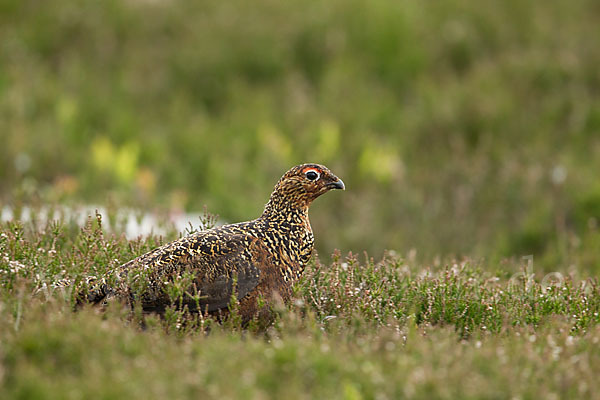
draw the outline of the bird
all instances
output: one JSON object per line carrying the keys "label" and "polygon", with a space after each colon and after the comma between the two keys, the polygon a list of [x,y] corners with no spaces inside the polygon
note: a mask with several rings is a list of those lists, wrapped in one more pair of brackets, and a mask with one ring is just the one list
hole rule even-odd
{"label": "bird", "polygon": [[333,189],[345,190],[345,183],[322,164],[306,163],[291,168],[276,183],[262,214],[254,220],[220,226],[210,229],[196,232],[156,248],[116,268],[113,279],[90,279],[88,289],[79,296],[79,301],[96,304],[105,304],[115,298],[140,305],[144,313],[164,313],[167,308],[174,306],[223,318],[228,315],[233,295],[237,301],[239,315],[245,325],[255,317],[266,318],[272,314],[272,306],[281,301],[286,305],[291,301],[293,284],[299,280],[313,253],[314,237],[308,215],[310,205],[317,198]]}

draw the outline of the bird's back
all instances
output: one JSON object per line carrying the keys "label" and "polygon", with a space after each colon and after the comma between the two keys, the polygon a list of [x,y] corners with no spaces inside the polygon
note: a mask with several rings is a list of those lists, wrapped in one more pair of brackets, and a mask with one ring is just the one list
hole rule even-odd
{"label": "bird's back", "polygon": [[166,306],[182,301],[190,308],[211,312],[227,307],[234,292],[240,300],[259,284],[262,270],[271,257],[269,250],[255,233],[255,221],[244,223],[228,225],[205,231],[197,232],[161,246],[122,265],[115,272],[117,283],[112,291],[112,296],[139,301],[145,311],[163,311]]}

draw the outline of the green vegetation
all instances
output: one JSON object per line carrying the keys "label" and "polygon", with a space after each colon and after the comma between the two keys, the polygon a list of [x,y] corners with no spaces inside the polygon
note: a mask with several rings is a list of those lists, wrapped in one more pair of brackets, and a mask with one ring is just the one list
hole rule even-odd
{"label": "green vegetation", "polygon": [[[594,0],[552,0],[481,2],[450,0],[442,2],[341,0],[289,2],[231,0],[226,2],[140,1],[1,0],[0,15],[0,210],[14,209],[14,218],[0,223],[0,398],[342,398],[346,399],[443,398],[596,398],[599,392],[600,230],[600,6]],[[105,314],[88,308],[73,313],[73,293],[52,288],[52,282],[66,277],[80,283],[181,234],[170,227],[165,235],[126,239],[116,211],[127,207],[159,215],[207,207],[224,221],[248,220],[259,215],[277,178],[292,165],[307,161],[324,163],[345,181],[348,191],[319,198],[310,213],[320,255],[297,286],[295,304],[281,308],[274,327],[241,329],[234,319],[222,325],[173,310],[163,319],[133,315],[113,305]],[[107,208],[110,225],[93,218],[83,227],[58,211],[36,218],[56,205],[96,204]],[[19,212],[27,206],[35,217],[22,223]]]}
{"label": "green vegetation", "polygon": [[52,287],[52,283],[65,277],[80,281],[89,274],[103,274],[114,265],[174,237],[175,231],[164,238],[152,237],[131,241],[101,228],[100,219],[91,219],[81,230],[67,221],[51,221],[35,226],[9,222],[0,227],[0,397],[5,398],[253,398],[262,397],[370,399],[408,397],[426,398],[593,397],[598,389],[600,322],[600,291],[595,280],[542,282],[496,275],[483,271],[494,266],[466,261],[429,268],[412,260],[390,255],[380,262],[336,255],[331,263],[312,263],[298,287],[292,307],[279,309],[276,323],[265,331],[252,327],[242,331],[234,319],[222,325],[172,309],[164,319],[134,315],[114,304],[103,314],[89,307],[73,313],[73,293]]}

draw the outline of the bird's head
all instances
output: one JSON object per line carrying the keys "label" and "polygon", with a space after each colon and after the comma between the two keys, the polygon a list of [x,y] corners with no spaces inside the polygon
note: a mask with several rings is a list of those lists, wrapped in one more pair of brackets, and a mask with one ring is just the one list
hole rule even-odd
{"label": "bird's head", "polygon": [[333,189],[340,189],[345,190],[345,186],[342,180],[332,173],[327,167],[317,164],[308,163],[299,165],[292,168],[284,174],[276,184],[268,204],[265,209],[265,212],[275,209],[281,209],[294,208],[307,209],[313,200],[325,193]]}

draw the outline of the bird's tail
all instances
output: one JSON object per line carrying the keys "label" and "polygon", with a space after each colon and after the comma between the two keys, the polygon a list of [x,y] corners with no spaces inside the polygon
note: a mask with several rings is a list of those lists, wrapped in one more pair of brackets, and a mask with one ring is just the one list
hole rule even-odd
{"label": "bird's tail", "polygon": [[71,288],[75,297],[75,302],[78,307],[87,304],[99,305],[104,303],[112,296],[114,292],[113,288],[108,285],[104,279],[99,279],[94,276],[87,276],[84,281],[74,287],[74,282],[69,279],[64,279],[57,281],[52,284],[53,289],[60,288],[64,289]]}

